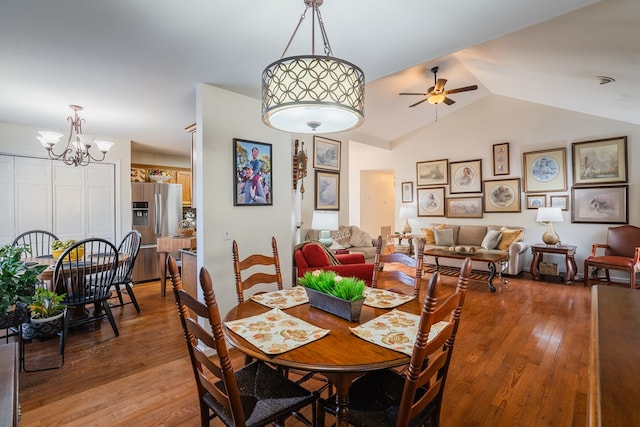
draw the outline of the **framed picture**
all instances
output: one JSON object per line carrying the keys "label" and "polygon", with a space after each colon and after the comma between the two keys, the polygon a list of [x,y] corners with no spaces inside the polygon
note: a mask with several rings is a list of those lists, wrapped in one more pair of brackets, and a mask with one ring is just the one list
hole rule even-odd
{"label": "framed picture", "polygon": [[566,166],[566,148],[559,148],[557,149],[545,150],[523,153],[523,159],[524,181],[524,189],[525,193],[532,192],[542,192],[567,191]]}
{"label": "framed picture", "polygon": [[234,188],[234,206],[261,206],[273,204],[272,183],[272,172],[273,168],[272,159],[272,145],[267,143],[258,142],[235,138],[233,140],[233,157],[235,165]]}
{"label": "framed picture", "polygon": [[484,181],[484,212],[490,213],[491,212],[497,213],[510,212],[521,212],[521,201],[520,178],[510,178],[512,179],[492,180],[488,180]]}
{"label": "framed picture", "polygon": [[476,160],[472,160],[459,162],[450,162],[450,194],[463,193],[478,193],[482,192],[482,162],[481,158]]}
{"label": "framed picture", "polygon": [[483,197],[462,197],[460,198],[446,198],[446,216],[449,218],[483,218]]}
{"label": "framed picture", "polygon": [[416,185],[419,187],[423,186],[444,185],[448,185],[448,160],[446,159],[441,160],[418,162],[416,164]]}
{"label": "framed picture", "polygon": [[315,210],[339,210],[340,192],[340,180],[339,173],[319,171],[315,171]]}
{"label": "framed picture", "polygon": [[527,209],[536,209],[540,207],[546,207],[546,195],[544,194],[527,194],[526,197],[526,201]]}
{"label": "framed picture", "polygon": [[336,171],[340,172],[341,158],[341,142],[318,136],[314,136],[313,159],[313,167],[317,169]]}
{"label": "framed picture", "polygon": [[569,205],[568,200],[568,196],[566,195],[554,195],[550,196],[550,207],[556,207],[560,208],[564,211],[568,211],[568,207]]}
{"label": "framed picture", "polygon": [[403,182],[401,183],[402,193],[402,203],[409,203],[413,202],[413,182]]}
{"label": "framed picture", "polygon": [[573,182],[574,186],[620,183],[627,183],[627,137],[622,137],[582,142],[572,144],[573,174]]}
{"label": "framed picture", "polygon": [[572,198],[571,202],[572,206],[571,223],[578,223],[628,224],[628,186],[624,186],[594,187],[572,187]]}
{"label": "framed picture", "polygon": [[417,195],[418,207],[417,211],[418,217],[426,217],[445,216],[445,187],[436,187],[434,188],[417,188]]}
{"label": "framed picture", "polygon": [[504,175],[509,175],[510,171],[509,152],[509,142],[497,144],[493,144],[493,173],[495,176]]}

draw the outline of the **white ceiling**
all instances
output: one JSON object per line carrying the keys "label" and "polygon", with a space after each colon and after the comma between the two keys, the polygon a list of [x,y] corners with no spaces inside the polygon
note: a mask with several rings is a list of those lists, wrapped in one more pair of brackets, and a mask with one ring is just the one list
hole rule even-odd
{"label": "white ceiling", "polygon": [[[180,0],[15,0],[0,3],[0,121],[67,132],[68,104],[82,104],[86,134],[131,140],[137,150],[188,154],[191,140],[183,128],[195,121],[195,89],[198,82],[205,82],[259,99],[262,68],[279,58],[304,8],[303,0]],[[439,77],[448,79],[446,90],[477,83],[479,90],[450,96],[457,103],[436,107],[440,118],[491,93],[634,123],[640,125],[640,2],[636,0],[444,0],[326,0],[321,10],[334,55],[361,66],[367,79],[365,123],[357,132],[390,142],[435,120],[436,108],[427,103],[408,109],[420,97],[398,96],[398,92],[423,92],[434,83],[430,68],[440,66]],[[311,53],[310,14],[295,38],[288,55]],[[596,75],[612,76],[616,82],[599,86]]]}

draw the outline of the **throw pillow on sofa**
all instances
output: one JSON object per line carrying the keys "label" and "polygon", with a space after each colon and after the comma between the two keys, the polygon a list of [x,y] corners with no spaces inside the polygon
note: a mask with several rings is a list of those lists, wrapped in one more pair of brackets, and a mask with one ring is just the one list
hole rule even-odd
{"label": "throw pillow on sofa", "polygon": [[434,233],[434,229],[443,229],[445,226],[445,224],[441,224],[431,228],[421,228],[422,234],[423,232],[423,237],[425,241],[425,245],[436,245]]}
{"label": "throw pillow on sofa", "polygon": [[502,232],[497,230],[488,230],[485,236],[482,241],[481,246],[482,248],[491,250],[497,248],[501,240],[502,236]]}
{"label": "throw pillow on sofa", "polygon": [[454,244],[453,234],[453,230],[449,228],[436,229],[437,228],[433,230],[435,239],[435,244],[439,246],[453,246]]}
{"label": "throw pillow on sofa", "polygon": [[331,247],[333,249],[346,249],[350,247],[349,241],[350,243],[351,234],[350,227],[341,225],[338,230],[330,231],[330,236],[334,243]]}
{"label": "throw pillow on sofa", "polygon": [[310,268],[311,267],[322,267],[332,265],[331,261],[325,250],[318,244],[307,244],[301,247],[301,251]]}
{"label": "throw pillow on sofa", "polygon": [[373,245],[372,239],[370,235],[356,226],[351,226],[351,235],[349,243],[352,247],[372,247]]}
{"label": "throw pillow on sofa", "polygon": [[521,238],[523,234],[523,230],[515,230],[504,228],[500,231],[502,231],[502,236],[498,248],[500,250],[508,251],[509,247],[512,243],[517,241]]}

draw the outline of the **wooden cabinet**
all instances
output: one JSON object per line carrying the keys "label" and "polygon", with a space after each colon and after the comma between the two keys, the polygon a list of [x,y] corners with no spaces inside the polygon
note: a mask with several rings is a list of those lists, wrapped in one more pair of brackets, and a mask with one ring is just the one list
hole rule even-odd
{"label": "wooden cabinet", "polygon": [[182,185],[182,206],[192,206],[191,194],[192,196],[192,176],[191,172],[181,171],[177,171],[176,176],[176,182]]}
{"label": "wooden cabinet", "polygon": [[141,164],[131,164],[131,182],[151,182],[149,175],[149,171],[153,169],[158,169],[168,172],[170,177],[165,183],[182,184],[182,205],[186,207],[191,207],[193,202],[192,195],[192,173],[190,169],[177,167]]}

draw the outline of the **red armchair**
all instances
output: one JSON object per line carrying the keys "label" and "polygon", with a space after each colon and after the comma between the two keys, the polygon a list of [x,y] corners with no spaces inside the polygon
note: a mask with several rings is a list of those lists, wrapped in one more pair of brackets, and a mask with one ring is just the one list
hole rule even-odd
{"label": "red armchair", "polygon": [[297,276],[302,277],[307,271],[322,270],[331,270],[344,277],[355,277],[365,281],[366,286],[371,286],[374,265],[365,263],[365,256],[361,253],[339,254],[334,255],[329,253],[321,244],[314,242],[308,242],[294,250],[294,260],[297,271]]}

